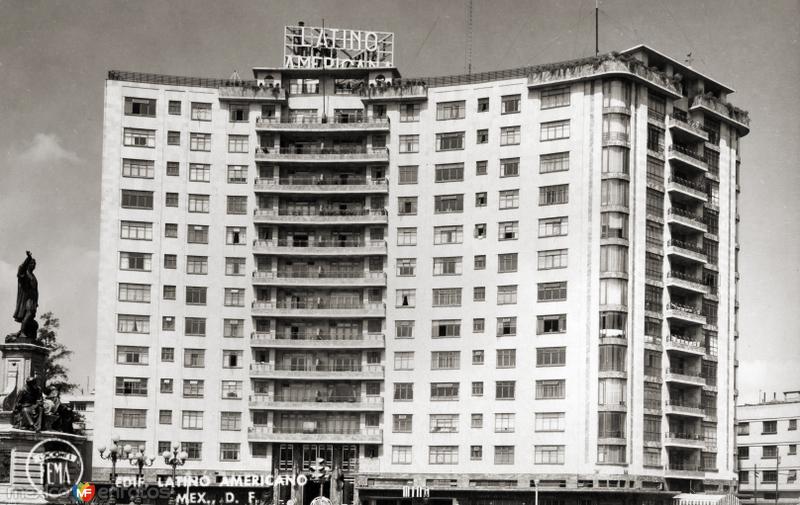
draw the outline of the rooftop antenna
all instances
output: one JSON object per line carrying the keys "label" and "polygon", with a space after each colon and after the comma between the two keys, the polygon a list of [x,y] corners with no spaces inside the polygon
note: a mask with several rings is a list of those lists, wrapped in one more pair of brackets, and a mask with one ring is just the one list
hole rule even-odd
{"label": "rooftop antenna", "polygon": [[599,0],[595,0],[595,56],[597,57],[599,54]]}
{"label": "rooftop antenna", "polygon": [[473,27],[473,0],[467,0],[467,33],[466,58],[467,73],[471,75],[472,65],[472,49]]}

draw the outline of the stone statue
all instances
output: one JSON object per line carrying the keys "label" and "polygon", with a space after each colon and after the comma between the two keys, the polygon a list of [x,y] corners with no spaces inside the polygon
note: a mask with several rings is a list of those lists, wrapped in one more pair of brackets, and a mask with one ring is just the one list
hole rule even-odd
{"label": "stone statue", "polygon": [[26,258],[17,271],[18,286],[16,308],[13,316],[15,321],[20,322],[20,330],[16,333],[9,334],[6,338],[6,342],[15,342],[38,343],[37,331],[39,326],[36,320],[39,294],[37,279],[33,272],[36,266],[36,261],[32,256],[30,251],[26,251]]}
{"label": "stone statue", "polygon": [[39,432],[42,428],[43,414],[44,414],[43,405],[44,404],[42,392],[38,385],[38,381],[36,377],[30,377],[26,380],[25,387],[18,395],[13,409],[12,420],[13,427],[19,429]]}

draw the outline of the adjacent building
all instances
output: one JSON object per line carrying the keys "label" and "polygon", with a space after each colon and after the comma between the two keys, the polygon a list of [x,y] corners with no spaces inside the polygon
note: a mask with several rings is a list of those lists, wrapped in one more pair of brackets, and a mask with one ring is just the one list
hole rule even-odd
{"label": "adjacent building", "polygon": [[[283,68],[255,67],[253,80],[220,80],[112,71],[106,79],[97,361],[97,440],[116,435],[155,454],[179,441],[190,457],[182,472],[209,475],[306,473],[322,457],[334,474],[322,491],[336,503],[410,503],[415,496],[434,503],[532,503],[536,495],[553,503],[587,504],[619,496],[649,505],[681,492],[731,493],[735,485],[734,417],[739,141],[749,130],[747,113],[726,102],[732,89],[646,46],[588,59],[470,75],[402,80],[392,60],[392,34],[287,26]],[[320,490],[314,482],[303,487],[279,486],[272,499],[307,504]],[[150,475],[167,475],[170,470],[158,461]]]}
{"label": "adjacent building", "polygon": [[800,420],[800,391],[785,392],[783,400],[762,398],[759,403],[738,405],[736,415],[739,496],[744,504],[772,503],[796,504],[800,498],[800,485],[797,474],[800,469],[800,457],[797,452],[800,441],[800,432],[797,425]]}

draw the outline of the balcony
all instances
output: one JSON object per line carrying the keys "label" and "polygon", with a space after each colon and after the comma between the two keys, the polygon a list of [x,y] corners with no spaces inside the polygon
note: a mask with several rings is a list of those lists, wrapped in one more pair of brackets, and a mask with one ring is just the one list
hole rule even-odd
{"label": "balcony", "polygon": [[367,411],[383,411],[383,398],[378,396],[348,396],[306,395],[288,395],[256,394],[249,397],[249,408],[254,409],[282,410],[339,411],[344,412]]}
{"label": "balcony", "polygon": [[293,427],[265,426],[253,426],[248,428],[248,440],[257,441],[291,443],[382,443],[382,430],[378,428],[360,428],[354,429],[330,428],[318,426],[313,422],[305,422],[303,426]]}
{"label": "balcony", "polygon": [[277,337],[272,333],[265,333],[253,332],[250,343],[252,347],[263,347],[293,349],[379,349],[385,347],[384,334],[367,333],[363,334],[359,333],[351,336],[344,336],[321,331],[319,332],[308,332],[293,334],[286,332],[279,333]]}
{"label": "balcony", "polygon": [[679,288],[693,293],[704,294],[708,293],[708,286],[704,283],[703,279],[677,270],[674,270],[667,273],[667,286]]}
{"label": "balcony", "polygon": [[678,144],[673,144],[669,147],[668,154],[668,158],[670,162],[675,162],[684,166],[706,172],[708,171],[708,166],[704,156],[696,151],[695,149]]}
{"label": "balcony", "polygon": [[386,179],[374,179],[370,177],[354,177],[342,178],[333,176],[327,177],[319,176],[293,176],[277,178],[258,178],[255,182],[255,191],[282,194],[336,194],[349,193],[353,194],[376,193],[388,193],[388,184]]}
{"label": "balcony", "polygon": [[385,317],[385,303],[368,303],[358,304],[347,301],[339,301],[320,298],[303,300],[274,302],[257,300],[252,303],[252,314],[270,317],[304,317],[327,318],[350,318]]}
{"label": "balcony", "polygon": [[219,88],[219,97],[220,101],[227,101],[231,100],[240,101],[273,102],[281,102],[286,101],[287,97],[286,90],[279,87],[269,87],[249,85],[244,84],[237,86],[224,86]]}
{"label": "balcony", "polygon": [[706,324],[706,318],[700,309],[693,306],[680,303],[671,302],[667,306],[666,317],[669,319],[677,319],[689,323],[702,325]]}
{"label": "balcony", "polygon": [[706,233],[708,228],[702,217],[698,216],[690,211],[676,206],[672,206],[668,210],[667,220],[669,224],[675,224],[694,232]]}
{"label": "balcony", "polygon": [[704,409],[698,404],[693,404],[688,402],[674,401],[668,401],[665,404],[665,414],[670,415],[676,415],[687,416],[697,418],[702,418],[705,414]]}
{"label": "balcony", "polygon": [[322,209],[308,209],[300,210],[278,209],[255,209],[254,214],[254,222],[259,223],[289,223],[313,225],[338,224],[365,224],[386,223],[388,219],[386,209],[353,209],[341,210],[336,208]]}
{"label": "balcony", "polygon": [[695,372],[685,369],[675,369],[667,368],[665,379],[668,382],[672,382],[695,386],[701,386],[705,385],[705,379],[699,372]]}
{"label": "balcony", "polygon": [[681,337],[676,335],[668,335],[665,340],[665,350],[670,351],[674,351],[699,356],[703,356],[705,353],[705,347],[699,342]]}
{"label": "balcony", "polygon": [[315,364],[309,363],[305,364],[267,363],[251,363],[250,368],[250,376],[281,379],[345,379],[349,380],[362,379],[384,379],[384,365],[338,364]]}
{"label": "balcony", "polygon": [[712,96],[703,96],[699,95],[694,97],[690,110],[700,110],[713,116],[735,127],[742,135],[746,135],[749,131],[750,120],[748,112],[738,108],[722,100]]}
{"label": "balcony", "polygon": [[666,477],[671,478],[704,478],[704,473],[700,465],[687,462],[671,462],[667,464]]}
{"label": "balcony", "polygon": [[669,120],[668,125],[672,133],[674,139],[689,142],[704,142],[708,140],[708,134],[703,128],[702,124],[689,118],[687,112],[676,108]]}
{"label": "balcony", "polygon": [[256,129],[266,131],[298,131],[302,132],[357,131],[389,131],[389,122],[388,118],[371,117],[360,114],[337,114],[330,118],[320,118],[316,115],[308,116],[286,116],[278,118],[270,118],[260,117],[256,119]]}
{"label": "balcony", "polygon": [[294,162],[307,163],[311,162],[328,163],[336,162],[353,163],[371,163],[378,162],[389,163],[389,150],[385,148],[369,148],[362,146],[345,146],[321,147],[296,146],[292,147],[256,147],[255,156],[256,161],[279,162]]}
{"label": "balcony", "polygon": [[666,190],[681,199],[687,199],[698,200],[704,203],[708,201],[705,185],[677,176],[673,176],[668,179]]}
{"label": "balcony", "polygon": [[277,240],[254,240],[254,252],[262,253],[309,256],[346,256],[387,255],[387,246],[384,240],[365,241],[361,240],[337,240],[312,237],[305,241],[281,239]]}
{"label": "balcony", "polygon": [[703,264],[707,262],[707,256],[702,246],[689,242],[677,239],[672,239],[667,242],[667,254],[673,256],[678,256],[684,259],[695,261]]}
{"label": "balcony", "polygon": [[395,83],[392,85],[363,87],[359,89],[359,93],[363,101],[367,102],[398,101],[427,101],[427,87],[423,82],[413,83]]}
{"label": "balcony", "polygon": [[630,145],[629,135],[627,133],[617,132],[609,132],[605,133],[602,133],[602,146],[614,146],[629,147]]}
{"label": "balcony", "polygon": [[253,271],[252,279],[254,285],[316,286],[386,286],[386,274],[382,272],[369,272],[362,270],[357,271],[347,270],[329,270],[322,269],[318,270],[293,271],[289,270],[267,271]]}
{"label": "balcony", "polygon": [[671,432],[665,432],[664,444],[668,446],[697,449],[702,449],[705,447],[705,443],[703,435],[687,433]]}

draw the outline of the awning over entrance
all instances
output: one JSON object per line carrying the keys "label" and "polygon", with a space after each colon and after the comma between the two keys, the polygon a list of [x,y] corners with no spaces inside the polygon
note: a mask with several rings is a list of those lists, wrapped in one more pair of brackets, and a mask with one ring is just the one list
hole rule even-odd
{"label": "awning over entrance", "polygon": [[673,496],[673,505],[740,505],[739,499],[734,495],[692,494],[684,493]]}

